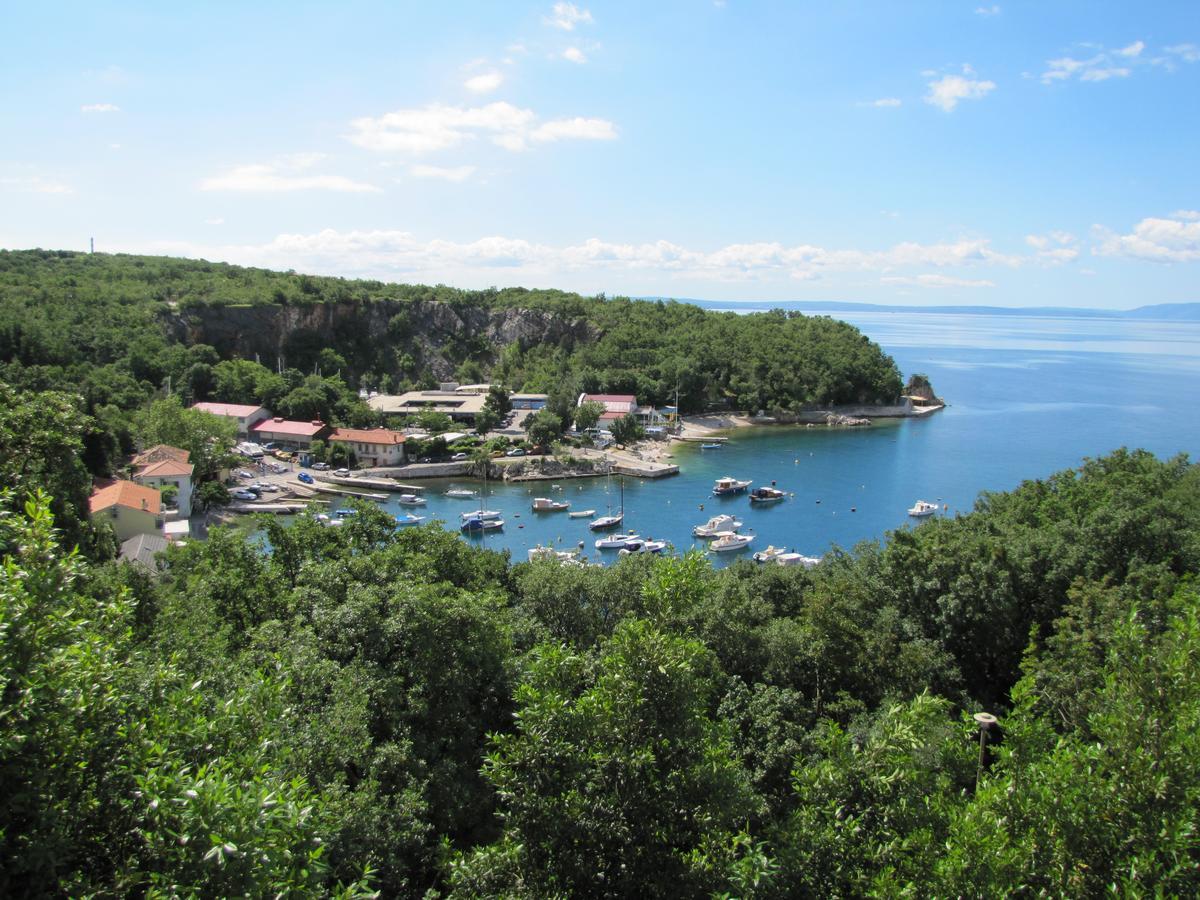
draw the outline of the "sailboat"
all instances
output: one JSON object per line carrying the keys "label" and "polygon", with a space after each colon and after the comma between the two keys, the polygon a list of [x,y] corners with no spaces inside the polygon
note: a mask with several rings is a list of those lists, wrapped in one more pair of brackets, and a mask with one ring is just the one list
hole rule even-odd
{"label": "sailboat", "polygon": [[487,493],[487,468],[488,464],[485,460],[484,467],[483,489],[480,498],[480,510],[460,514],[460,530],[467,533],[479,533],[498,530],[504,528],[504,521],[500,518],[501,512],[494,510],[489,510],[485,508]]}
{"label": "sailboat", "polygon": [[590,530],[605,530],[619,526],[623,521],[623,476],[620,481],[621,499],[620,508],[618,514],[614,515],[611,514],[611,507],[609,514],[594,519],[589,524]]}

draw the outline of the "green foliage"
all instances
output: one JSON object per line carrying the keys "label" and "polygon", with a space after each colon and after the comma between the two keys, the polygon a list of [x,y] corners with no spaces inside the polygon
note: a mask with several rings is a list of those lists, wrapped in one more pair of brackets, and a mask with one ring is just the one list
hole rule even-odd
{"label": "green foliage", "polygon": [[596,427],[600,417],[606,410],[604,404],[594,401],[586,401],[577,407],[574,414],[575,428],[580,431],[585,431]]}
{"label": "green foliage", "polygon": [[524,426],[529,442],[537,446],[548,446],[562,437],[563,429],[563,422],[558,416],[546,409],[541,409],[526,418],[524,422]]}
{"label": "green foliage", "polygon": [[164,444],[189,451],[196,479],[201,481],[214,478],[222,467],[228,464],[230,451],[236,440],[236,426],[232,421],[197,410],[185,408],[177,396],[155,401],[135,416],[134,430],[142,447]]}
{"label": "green foliage", "polygon": [[615,442],[620,445],[628,445],[642,439],[646,433],[632,413],[628,413],[623,416],[612,421],[609,430]]}

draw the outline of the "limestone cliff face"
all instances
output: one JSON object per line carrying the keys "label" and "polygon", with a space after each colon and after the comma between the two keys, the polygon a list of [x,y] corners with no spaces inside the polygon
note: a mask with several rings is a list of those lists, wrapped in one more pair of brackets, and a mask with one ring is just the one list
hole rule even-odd
{"label": "limestone cliff face", "polygon": [[[441,353],[449,345],[471,342],[485,345],[493,356],[509,344],[517,343],[523,350],[535,344],[550,343],[569,347],[594,340],[598,336],[584,320],[533,309],[484,309],[427,301],[404,302],[383,301],[367,303],[352,302],[305,305],[267,305],[188,308],[168,314],[164,324],[174,338],[188,345],[201,343],[213,346],[223,357],[257,358],[272,367],[278,358],[288,359],[290,342],[301,336],[344,351],[391,345],[402,346],[415,352],[438,379],[450,378],[455,365]],[[399,326],[391,324],[400,315]]]}

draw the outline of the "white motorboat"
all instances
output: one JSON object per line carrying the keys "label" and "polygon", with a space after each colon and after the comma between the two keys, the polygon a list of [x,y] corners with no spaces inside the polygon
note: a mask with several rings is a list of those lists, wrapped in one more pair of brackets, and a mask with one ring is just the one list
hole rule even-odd
{"label": "white motorboat", "polygon": [[491,520],[498,519],[502,515],[502,511],[483,509],[466,512],[460,514],[460,520],[465,521],[472,518],[478,518],[486,520]]}
{"label": "white motorboat", "polygon": [[765,486],[753,489],[749,495],[751,503],[756,503],[763,504],[776,502],[784,500],[786,496],[785,492],[774,487]]}
{"label": "white motorboat", "polygon": [[712,492],[714,496],[728,496],[744,492],[750,485],[753,482],[749,480],[741,480],[727,476],[717,479],[714,485]]}
{"label": "white motorboat", "polygon": [[618,551],[620,556],[626,556],[638,553],[651,554],[658,554],[663,552],[668,545],[666,541],[658,540],[646,540],[637,545],[624,547]]}
{"label": "white motorboat", "polygon": [[739,551],[748,546],[753,541],[753,536],[738,534],[731,531],[719,533],[714,541],[709,544],[709,551],[717,553]]}
{"label": "white motorboat", "polygon": [[425,498],[409,493],[402,493],[396,497],[396,502],[402,505],[411,506],[422,506],[426,504]]}
{"label": "white motorboat", "polygon": [[635,534],[618,534],[595,540],[595,547],[599,550],[617,550],[630,548],[635,546],[640,547],[644,541],[641,537]]}
{"label": "white motorboat", "polygon": [[411,514],[407,514],[395,517],[396,524],[399,526],[406,526],[419,524],[425,520],[425,516],[419,516]]}
{"label": "white motorboat", "polygon": [[578,550],[560,550],[548,545],[538,545],[528,549],[527,553],[529,561],[547,560],[563,563],[571,563],[578,562]]}
{"label": "white motorboat", "polygon": [[707,539],[716,537],[720,533],[726,531],[736,531],[744,524],[731,515],[721,514],[710,518],[706,523],[693,527],[693,536]]}
{"label": "white motorboat", "polygon": [[932,515],[937,512],[939,508],[937,504],[922,500],[918,500],[913,506],[907,510],[909,516],[921,518]]}
{"label": "white motorboat", "polygon": [[472,499],[476,497],[476,492],[468,489],[460,489],[456,488],[445,491],[445,496],[458,499]]}
{"label": "white motorboat", "polygon": [[819,557],[811,557],[793,552],[788,552],[780,555],[775,559],[775,563],[782,566],[802,566],[807,568],[811,568],[817,565],[821,561]]}
{"label": "white motorboat", "polygon": [[760,563],[776,562],[781,556],[788,554],[785,548],[777,548],[772,545],[764,550],[755,552],[753,556],[754,561]]}
{"label": "white motorboat", "polygon": [[567,501],[556,501],[550,498],[538,497],[533,500],[531,509],[535,512],[548,512],[563,511],[569,509],[570,503]]}
{"label": "white motorboat", "polygon": [[596,512],[595,508],[586,510],[572,511],[567,513],[569,518],[588,518],[594,516]]}

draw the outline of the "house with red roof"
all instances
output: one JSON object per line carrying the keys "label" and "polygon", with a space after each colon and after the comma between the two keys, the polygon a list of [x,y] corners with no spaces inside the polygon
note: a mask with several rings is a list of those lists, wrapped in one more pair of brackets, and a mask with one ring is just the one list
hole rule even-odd
{"label": "house with red roof", "polygon": [[286,420],[280,417],[274,417],[259,421],[250,427],[249,440],[260,444],[273,443],[282,448],[293,450],[307,450],[315,440],[321,440],[327,437],[332,429],[321,420],[303,421]]}
{"label": "house with red roof", "polygon": [[135,483],[161,490],[165,487],[174,487],[176,491],[175,503],[178,515],[183,518],[191,517],[194,466],[188,462],[190,455],[188,451],[164,445],[158,445],[135,456],[133,460],[134,472],[132,479]]}
{"label": "house with red roof", "polygon": [[257,405],[236,404],[209,402],[197,402],[190,408],[232,420],[236,425],[238,437],[245,439],[249,434],[251,427],[260,420],[272,418],[272,413],[267,408]]}
{"label": "house with red roof", "polygon": [[587,402],[601,403],[606,409],[600,416],[596,427],[608,431],[612,422],[636,411],[638,407],[635,395],[597,394],[592,394],[582,393],[577,400],[577,408]]}
{"label": "house with red roof", "polygon": [[94,526],[108,521],[121,543],[139,534],[161,534],[163,524],[161,498],[158,490],[129,481],[117,480],[94,490],[89,500],[90,518]]}
{"label": "house with red roof", "polygon": [[328,439],[329,443],[338,443],[346,445],[354,454],[360,464],[371,467],[401,465],[405,458],[405,435],[401,432],[381,427],[374,429],[359,429],[339,428],[334,430]]}

